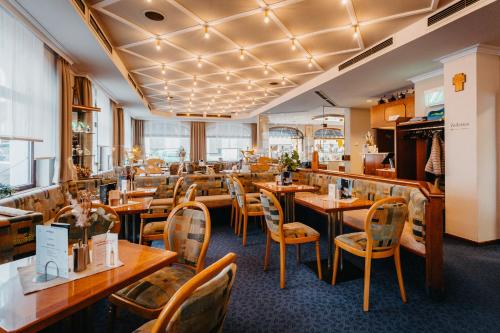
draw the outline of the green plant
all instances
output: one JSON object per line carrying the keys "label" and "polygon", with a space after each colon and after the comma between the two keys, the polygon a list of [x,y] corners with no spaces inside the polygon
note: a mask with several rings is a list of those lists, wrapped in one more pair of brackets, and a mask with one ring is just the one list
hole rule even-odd
{"label": "green plant", "polygon": [[282,154],[279,160],[279,164],[282,170],[285,171],[296,171],[300,164],[301,163],[299,157],[297,150],[293,150],[291,156],[287,153]]}
{"label": "green plant", "polygon": [[0,183],[0,199],[3,198],[5,198],[11,196],[14,191],[13,187],[12,187],[9,185]]}

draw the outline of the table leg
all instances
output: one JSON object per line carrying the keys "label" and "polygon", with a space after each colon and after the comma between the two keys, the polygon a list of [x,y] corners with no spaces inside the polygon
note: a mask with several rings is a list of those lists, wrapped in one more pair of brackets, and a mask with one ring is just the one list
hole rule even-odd
{"label": "table leg", "polygon": [[[342,235],[343,233],[343,213],[344,212],[340,211],[338,213],[338,222],[339,233],[337,234]],[[341,248],[339,252],[340,257],[339,260],[340,261],[339,268],[341,272],[343,269],[343,252]]]}
{"label": "table leg", "polygon": [[131,226],[132,228],[132,234],[133,240],[132,238],[132,243],[136,243],[136,227],[135,223],[136,219],[136,215],[133,215],[131,216],[132,220]]}
{"label": "table leg", "polygon": [[290,192],[290,197],[291,213],[291,217],[292,221],[290,222],[294,222],[296,221],[295,216],[295,202],[294,200],[295,194],[293,191],[291,194]]}
{"label": "table leg", "polygon": [[328,217],[327,224],[327,232],[328,236],[327,243],[327,252],[328,250],[327,261],[328,269],[329,271],[332,267],[332,260],[333,240],[332,229],[333,219],[333,215],[334,214],[330,213],[326,216]]}
{"label": "table leg", "polygon": [[123,216],[124,228],[124,236],[126,240],[129,240],[128,222],[128,214],[126,214]]}

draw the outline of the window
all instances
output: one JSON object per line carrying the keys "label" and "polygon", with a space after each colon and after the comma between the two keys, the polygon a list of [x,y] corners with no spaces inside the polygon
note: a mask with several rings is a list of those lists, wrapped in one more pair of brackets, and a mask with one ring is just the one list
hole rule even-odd
{"label": "window", "polygon": [[[97,143],[95,148],[97,153],[98,171],[104,171],[111,170],[113,167],[112,155],[113,137],[113,116],[112,112],[111,101],[108,95],[93,82],[94,92],[94,99],[96,106],[100,108],[101,112],[93,112],[94,119],[94,123],[97,124]],[[93,167],[95,172],[96,166]]]}
{"label": "window", "polygon": [[243,124],[228,122],[223,123],[215,122],[206,124],[207,161],[216,161],[220,159],[227,161],[235,161],[240,159],[241,155],[241,150],[246,150],[252,147],[251,129],[249,124]]}
{"label": "window", "polygon": [[43,180],[42,184],[50,184],[55,173],[53,162],[49,172],[35,176],[34,160],[54,160],[58,152],[57,134],[59,130],[58,109],[58,91],[56,59],[56,55],[43,44],[36,36],[4,9],[0,5],[0,147],[0,182],[19,188],[34,187],[36,179]]}
{"label": "window", "polygon": [[175,162],[180,161],[179,152],[182,146],[186,152],[185,160],[189,160],[190,144],[190,123],[170,121],[172,122],[155,120],[156,121],[144,121],[144,134],[145,156],[147,158],[160,158],[168,162]]}
{"label": "window", "polygon": [[275,159],[280,158],[282,154],[287,153],[291,154],[293,150],[297,150],[301,159],[303,158],[303,141],[304,137],[303,133],[299,130],[295,128],[286,126],[277,126],[269,129],[269,142],[271,153],[271,157]]}

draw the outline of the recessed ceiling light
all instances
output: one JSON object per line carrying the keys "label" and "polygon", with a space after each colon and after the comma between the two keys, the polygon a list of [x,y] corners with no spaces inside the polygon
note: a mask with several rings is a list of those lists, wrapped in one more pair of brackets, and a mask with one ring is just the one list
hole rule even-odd
{"label": "recessed ceiling light", "polygon": [[204,28],[204,37],[205,39],[209,39],[210,38],[209,29],[208,25],[205,25]]}
{"label": "recessed ceiling light", "polygon": [[144,12],[145,17],[149,19],[150,20],[158,22],[165,20],[165,16],[161,13],[156,11],[149,10]]}
{"label": "recessed ceiling light", "polygon": [[291,50],[294,51],[297,49],[296,42],[295,43],[295,38],[292,38],[291,41]]}
{"label": "recessed ceiling light", "polygon": [[155,43],[155,44],[157,51],[160,51],[161,49],[161,40],[160,38],[156,38]]}
{"label": "recessed ceiling light", "polygon": [[265,9],[264,10],[264,21],[267,25],[268,24],[270,20],[269,17],[269,9],[267,8]]}
{"label": "recessed ceiling light", "polygon": [[244,60],[245,58],[245,53],[244,49],[240,49],[240,60]]}
{"label": "recessed ceiling light", "polygon": [[266,65],[268,64],[264,65],[264,73],[266,76],[269,72],[268,71],[268,65]]}

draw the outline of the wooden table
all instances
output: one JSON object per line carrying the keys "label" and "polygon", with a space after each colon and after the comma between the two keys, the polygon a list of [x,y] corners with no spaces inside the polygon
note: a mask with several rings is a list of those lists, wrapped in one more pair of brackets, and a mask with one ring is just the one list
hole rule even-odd
{"label": "wooden table", "polygon": [[293,222],[295,219],[295,202],[294,198],[296,193],[301,192],[312,192],[317,191],[317,187],[303,184],[282,185],[278,185],[274,182],[253,182],[253,185],[260,189],[263,189],[271,192],[277,195],[279,199],[282,195],[284,198],[284,223]]}
{"label": "wooden table", "polygon": [[[140,187],[133,190],[127,192],[129,198],[147,197],[151,197],[152,196],[156,193],[157,189],[157,187],[153,186],[151,187]],[[137,200],[131,199],[135,201]]]}
{"label": "wooden table", "polygon": [[34,262],[35,256],[0,265],[0,298],[2,302],[0,313],[0,332],[34,332],[40,330],[65,318],[87,307],[132,283],[176,261],[177,253],[130,243],[124,240],[119,240],[119,256],[124,265],[113,269],[30,294],[24,295],[16,267],[26,266]]}
{"label": "wooden table", "polygon": [[343,212],[352,210],[367,209],[372,206],[373,202],[369,200],[358,199],[352,203],[348,203],[337,201],[328,200],[328,195],[324,195],[311,193],[300,193],[295,198],[296,203],[328,216],[328,223],[327,227],[328,237],[328,269],[332,267],[333,244],[333,240],[336,235],[337,224],[339,229],[339,234],[342,234],[343,216]]}
{"label": "wooden table", "polygon": [[[129,216],[146,212],[149,210],[153,197],[138,197],[136,198],[131,198],[127,204],[122,204],[115,206],[111,206],[122,219],[124,227],[124,235],[127,240],[129,239],[128,224],[129,220]],[[133,223],[132,228],[132,234],[133,242],[137,242],[136,241],[135,219],[132,219]],[[101,201],[94,201],[99,203]]]}

